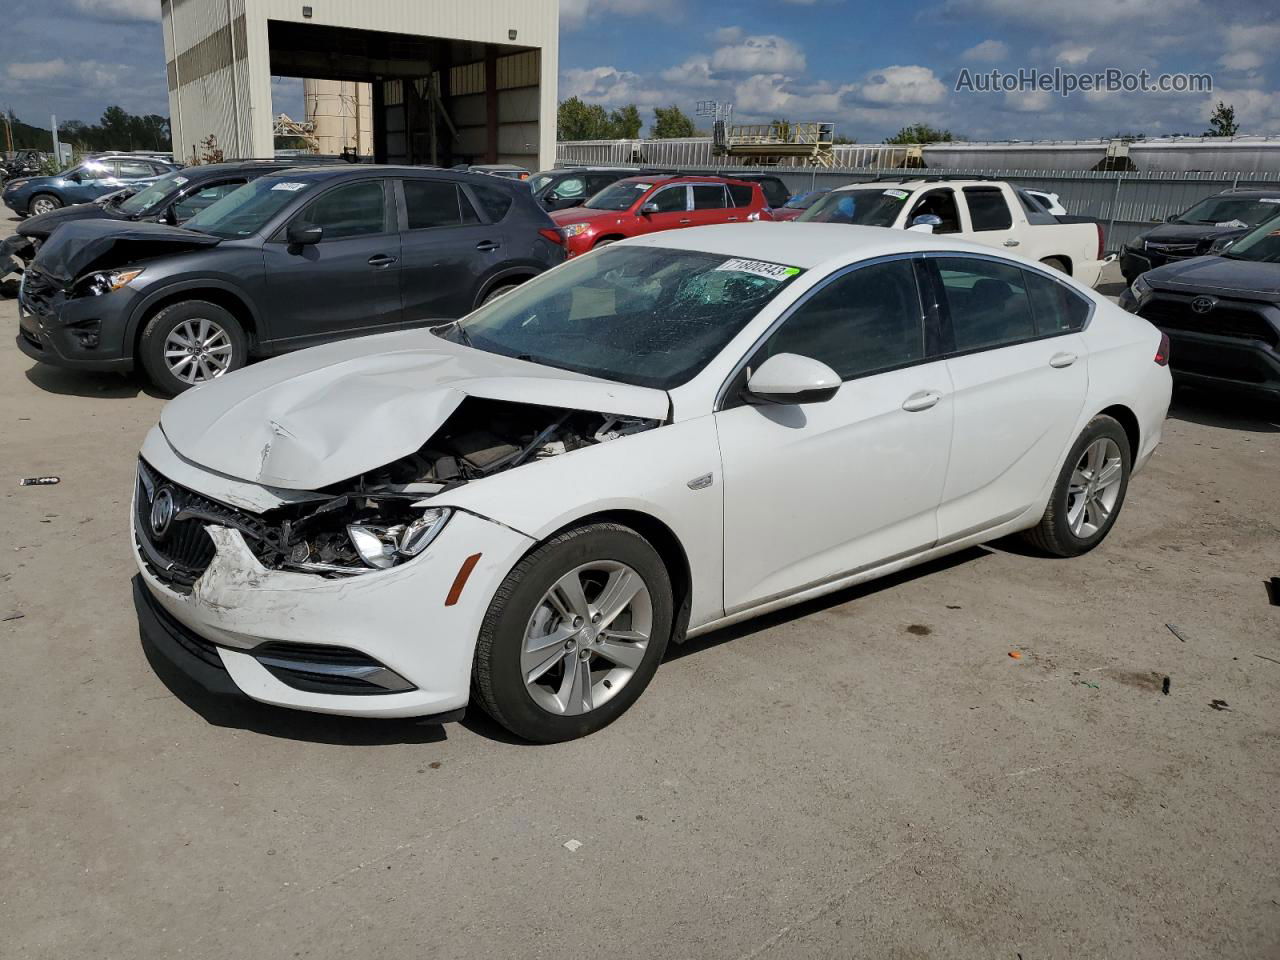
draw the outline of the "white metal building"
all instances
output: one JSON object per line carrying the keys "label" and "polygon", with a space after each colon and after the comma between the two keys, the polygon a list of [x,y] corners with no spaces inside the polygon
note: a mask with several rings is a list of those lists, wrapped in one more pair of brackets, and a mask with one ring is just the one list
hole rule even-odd
{"label": "white metal building", "polygon": [[273,157],[271,76],[283,76],[372,83],[373,155],[377,161],[395,163],[514,163],[533,169],[552,166],[555,157],[559,0],[161,0],[174,156],[198,159],[209,136],[226,158]]}

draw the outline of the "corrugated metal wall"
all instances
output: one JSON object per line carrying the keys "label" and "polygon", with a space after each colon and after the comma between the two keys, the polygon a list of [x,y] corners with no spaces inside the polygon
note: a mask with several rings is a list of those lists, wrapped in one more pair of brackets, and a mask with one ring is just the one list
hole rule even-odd
{"label": "corrugated metal wall", "polygon": [[244,0],[163,0],[162,15],[175,157],[190,159],[203,153],[202,142],[211,135],[217,137],[217,146],[227,158],[253,155],[247,100],[249,81]]}

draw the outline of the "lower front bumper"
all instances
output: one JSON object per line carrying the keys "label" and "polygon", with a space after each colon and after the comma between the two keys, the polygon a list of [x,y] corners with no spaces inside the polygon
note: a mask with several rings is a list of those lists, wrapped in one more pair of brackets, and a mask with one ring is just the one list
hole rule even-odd
{"label": "lower front bumper", "polygon": [[[37,313],[26,305],[20,292],[19,301],[19,330],[16,342],[20,350],[31,359],[57,366],[88,371],[128,372],[134,367],[134,360],[125,344],[128,310],[115,303],[104,303],[109,297],[64,301],[57,312]],[[92,336],[89,347],[81,338],[88,335]]]}
{"label": "lower front bumper", "polygon": [[1280,352],[1258,341],[1197,334],[1178,330],[1164,329],[1171,341],[1170,368],[1176,384],[1280,399]]}

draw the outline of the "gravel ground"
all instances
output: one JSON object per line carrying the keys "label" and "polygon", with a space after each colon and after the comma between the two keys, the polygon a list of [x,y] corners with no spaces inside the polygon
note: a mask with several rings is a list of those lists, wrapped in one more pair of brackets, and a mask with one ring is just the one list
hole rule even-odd
{"label": "gravel ground", "polygon": [[[0,300],[0,420],[4,466],[0,479],[0,925],[3,957],[462,957],[847,958],[970,957],[1280,957],[1280,844],[1276,837],[1280,733],[1280,608],[1268,605],[1263,580],[1280,574],[1280,428],[1276,414],[1245,402],[1180,397],[1154,460],[1133,482],[1121,521],[1104,547],[1078,560],[1041,559],[1003,542],[700,639],[672,652],[646,695],[622,721],[588,740],[547,748],[513,743],[479,713],[445,729],[408,722],[363,722],[217,704],[150,666],[138,642],[126,528],[135,452],[162,404],[130,379],[44,370],[15,349],[16,304]],[[59,486],[19,488],[20,476],[59,474]]]}

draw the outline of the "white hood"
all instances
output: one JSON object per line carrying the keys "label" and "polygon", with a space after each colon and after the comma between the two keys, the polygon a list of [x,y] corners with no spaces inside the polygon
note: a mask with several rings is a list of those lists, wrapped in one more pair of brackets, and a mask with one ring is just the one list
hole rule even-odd
{"label": "white hood", "polygon": [[664,391],[616,383],[485,352],[446,341],[423,329],[336,342],[264,362],[183,393],[166,405],[159,421],[166,437],[179,454],[193,462],[229,476],[285,489],[314,490],[384,465],[418,450],[467,396],[661,420],[667,418],[670,400]]}

